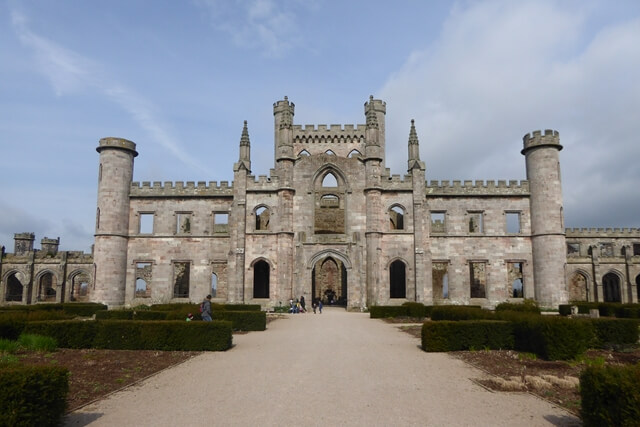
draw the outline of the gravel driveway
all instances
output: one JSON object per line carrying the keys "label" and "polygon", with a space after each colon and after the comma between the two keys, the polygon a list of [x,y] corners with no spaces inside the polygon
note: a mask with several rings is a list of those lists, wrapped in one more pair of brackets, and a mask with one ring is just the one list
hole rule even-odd
{"label": "gravel driveway", "polygon": [[570,426],[581,425],[577,418],[560,408],[527,393],[500,393],[488,391],[469,379],[481,377],[483,373],[446,354],[422,352],[419,340],[397,330],[397,326],[369,318],[369,314],[349,313],[339,308],[327,307],[322,314],[295,314],[269,323],[267,331],[234,336],[234,346],[230,351],[205,353],[71,414],[66,419],[66,426],[167,426],[226,425],[381,426]]}

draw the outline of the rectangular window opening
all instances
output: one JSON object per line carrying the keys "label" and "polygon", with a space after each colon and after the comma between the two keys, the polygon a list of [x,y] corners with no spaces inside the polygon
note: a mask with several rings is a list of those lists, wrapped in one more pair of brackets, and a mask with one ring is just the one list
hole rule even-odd
{"label": "rectangular window opening", "polygon": [[190,262],[174,262],[174,287],[173,298],[188,298],[189,296],[190,267]]}
{"label": "rectangular window opening", "polygon": [[192,218],[192,214],[187,212],[177,212],[176,215],[176,234],[191,234]]}
{"label": "rectangular window opening", "polygon": [[136,262],[135,281],[135,298],[147,298],[151,297],[151,286],[150,286],[152,278],[152,263],[148,262]]}
{"label": "rectangular window opening", "polygon": [[468,216],[469,232],[472,233],[483,233],[484,231],[483,216],[483,212],[468,212]]}
{"label": "rectangular window opening", "polygon": [[507,265],[508,272],[509,292],[509,298],[524,298],[524,288],[522,266],[522,262],[508,262]]}
{"label": "rectangular window opening", "polygon": [[446,216],[444,212],[431,211],[431,233],[445,233],[446,230],[445,221]]}
{"label": "rectangular window opening", "polygon": [[229,214],[226,212],[215,212],[213,216],[214,216],[214,233],[228,234],[229,228],[228,224],[229,218]]}
{"label": "rectangular window opening", "polygon": [[449,299],[448,276],[448,263],[444,262],[434,262],[432,265],[433,296],[434,299]]}
{"label": "rectangular window opening", "polygon": [[506,225],[507,233],[513,234],[517,234],[521,233],[520,212],[505,212],[506,221]]}
{"label": "rectangular window opening", "polygon": [[153,234],[154,217],[154,213],[139,213],[139,234]]}
{"label": "rectangular window opening", "polygon": [[483,262],[470,262],[470,298],[486,298],[486,264]]}

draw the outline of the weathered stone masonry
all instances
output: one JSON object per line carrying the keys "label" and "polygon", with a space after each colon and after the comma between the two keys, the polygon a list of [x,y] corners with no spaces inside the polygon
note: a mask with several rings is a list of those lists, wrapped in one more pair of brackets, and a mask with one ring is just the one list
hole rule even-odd
{"label": "weathered stone masonry", "polygon": [[57,252],[57,240],[43,238],[41,251],[33,250],[33,234],[16,234],[15,254],[3,254],[0,269],[2,303],[27,303],[91,299],[114,307],[174,301],[198,301],[211,292],[215,301],[258,303],[267,308],[304,295],[308,302],[316,298],[357,309],[376,304],[401,304],[407,300],[431,304],[477,304],[491,307],[500,302],[533,298],[549,308],[571,300],[637,302],[640,289],[640,229],[564,229],[559,154],[561,148],[558,132],[548,130],[523,136],[527,181],[428,181],[413,120],[409,129],[407,174],[393,176],[385,166],[385,103],[372,97],[365,104],[365,125],[294,125],[295,106],[286,98],[274,104],[274,167],[266,177],[251,174],[250,140],[246,121],[242,130],[233,182],[132,182],[136,144],[121,138],[100,139],[95,243],[93,253]]}

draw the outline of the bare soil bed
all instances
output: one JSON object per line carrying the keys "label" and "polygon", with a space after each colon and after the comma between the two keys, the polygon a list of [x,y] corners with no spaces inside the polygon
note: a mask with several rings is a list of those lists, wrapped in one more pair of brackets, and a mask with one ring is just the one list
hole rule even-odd
{"label": "bare soil bed", "polygon": [[[618,352],[603,350],[589,350],[580,360],[568,361],[547,361],[537,359],[535,355],[511,350],[487,350],[456,352],[449,353],[484,372],[488,375],[473,380],[489,389],[498,391],[529,392],[559,405],[578,416],[580,408],[579,379],[580,374],[588,365],[621,364],[635,364],[640,362],[640,349],[635,349],[623,352]],[[399,326],[401,330],[415,337],[421,338],[421,325],[410,324]],[[392,323],[402,323],[395,319]]]}
{"label": "bare soil bed", "polygon": [[68,410],[72,411],[86,404],[167,368],[182,362],[200,353],[183,351],[153,351],[77,349],[59,349],[53,353],[39,352],[17,353],[22,363],[29,365],[54,365],[66,367],[70,371],[67,405]]}

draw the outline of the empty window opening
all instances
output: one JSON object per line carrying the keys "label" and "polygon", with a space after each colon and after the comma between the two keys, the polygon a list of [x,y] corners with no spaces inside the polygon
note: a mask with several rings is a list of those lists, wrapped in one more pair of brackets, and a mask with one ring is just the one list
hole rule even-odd
{"label": "empty window opening", "polygon": [[570,256],[579,256],[580,252],[580,244],[578,243],[567,243],[567,255]]}
{"label": "empty window opening", "polygon": [[270,213],[269,209],[263,206],[256,208],[255,212],[256,226],[256,230],[269,230]]}
{"label": "empty window opening", "polygon": [[100,163],[99,168],[99,182],[101,182],[102,178],[102,170],[103,166],[102,163]]}
{"label": "empty window opening", "polygon": [[52,273],[48,272],[41,276],[39,281],[38,296],[38,301],[52,302],[56,302],[56,281],[55,277]]}
{"label": "empty window opening", "polygon": [[331,150],[330,149],[325,152],[326,155],[330,155],[335,156],[335,153]]}
{"label": "empty window opening", "polygon": [[432,267],[433,295],[434,299],[449,299],[448,278],[448,263],[444,262],[433,262]]}
{"label": "empty window opening", "polygon": [[348,155],[349,159],[350,158],[357,156],[362,156],[362,155],[357,149],[353,149],[355,150],[350,151]]}
{"label": "empty window opening", "polygon": [[269,298],[270,272],[270,266],[266,261],[260,260],[254,264],[253,292],[253,298]]}
{"label": "empty window opening", "polygon": [[99,230],[100,226],[100,208],[97,208],[96,213],[96,230]]}
{"label": "empty window opening", "polygon": [[640,256],[640,244],[634,243],[633,246],[633,256]]}
{"label": "empty window opening", "polygon": [[72,275],[71,284],[70,301],[74,301],[84,302],[88,301],[89,277],[88,273],[81,272]]}
{"label": "empty window opening", "polygon": [[153,234],[154,215],[153,213],[139,213],[139,234]]}
{"label": "empty window opening", "polygon": [[582,273],[576,272],[570,277],[568,286],[569,294],[569,302],[581,302],[588,301],[587,278]]}
{"label": "empty window opening", "polygon": [[344,233],[344,226],[345,216],[344,209],[340,204],[340,200],[338,196],[333,194],[320,195],[315,212],[315,228],[314,230],[316,234],[339,234]]}
{"label": "empty window opening", "polygon": [[613,244],[611,243],[600,243],[600,256],[605,257],[613,257],[614,255],[614,251]]}
{"label": "empty window opening", "polygon": [[397,260],[391,263],[389,270],[390,284],[390,298],[406,298],[406,266],[401,260]]}
{"label": "empty window opening", "polygon": [[303,149],[303,150],[299,152],[298,156],[310,156],[310,153],[305,149]]}
{"label": "empty window opening", "polygon": [[228,226],[229,218],[229,214],[226,212],[215,212],[214,215],[214,233],[228,234],[229,230],[229,224]]}
{"label": "empty window opening", "polygon": [[211,278],[211,289],[210,293],[214,299],[217,295],[218,283],[218,277],[216,273],[212,273]]}
{"label": "empty window opening", "polygon": [[636,275],[635,282],[637,290],[637,296],[640,301],[640,273],[637,277]]}
{"label": "empty window opening", "polygon": [[190,267],[190,262],[174,262],[174,285],[173,298],[188,298],[189,296]]}
{"label": "empty window opening", "polygon": [[505,212],[506,222],[506,227],[507,233],[516,234],[521,233],[520,212]]}
{"label": "empty window opening", "polygon": [[621,302],[620,283],[619,277],[613,273],[607,273],[603,278],[603,284],[604,302]]}
{"label": "empty window opening", "polygon": [[391,230],[404,230],[404,211],[400,206],[395,206],[390,209],[389,213],[390,221],[390,226]]}
{"label": "empty window opening", "polygon": [[150,286],[152,278],[152,263],[148,262],[141,262],[136,264],[136,268],[135,295],[136,298],[147,298],[151,297],[151,286]]}
{"label": "empty window opening", "polygon": [[445,212],[437,212],[433,211],[435,212],[431,212],[431,232],[436,233],[443,233],[446,231],[445,226]]}
{"label": "empty window opening", "polygon": [[191,234],[191,228],[192,222],[191,213],[176,213],[176,234]]}
{"label": "empty window opening", "polygon": [[10,302],[18,302],[22,301],[23,295],[23,286],[18,278],[17,278],[15,272],[8,277],[7,282],[7,287],[5,297],[5,301]]}
{"label": "empty window opening", "polygon": [[468,221],[469,227],[469,233],[483,233],[483,212],[468,212],[469,223]]}
{"label": "empty window opening", "polygon": [[486,264],[483,262],[470,262],[470,298],[486,298]]}
{"label": "empty window opening", "polygon": [[511,263],[507,263],[508,279],[509,284],[510,282],[509,295],[510,298],[523,298],[524,296],[523,270],[522,263],[518,262]]}
{"label": "empty window opening", "polygon": [[322,181],[322,187],[338,187],[337,179],[336,179],[335,175],[331,173],[327,173],[324,177]]}
{"label": "empty window opening", "polygon": [[334,208],[339,208],[339,200],[338,196],[331,194],[327,194],[329,195],[323,195],[321,198],[321,207]]}

